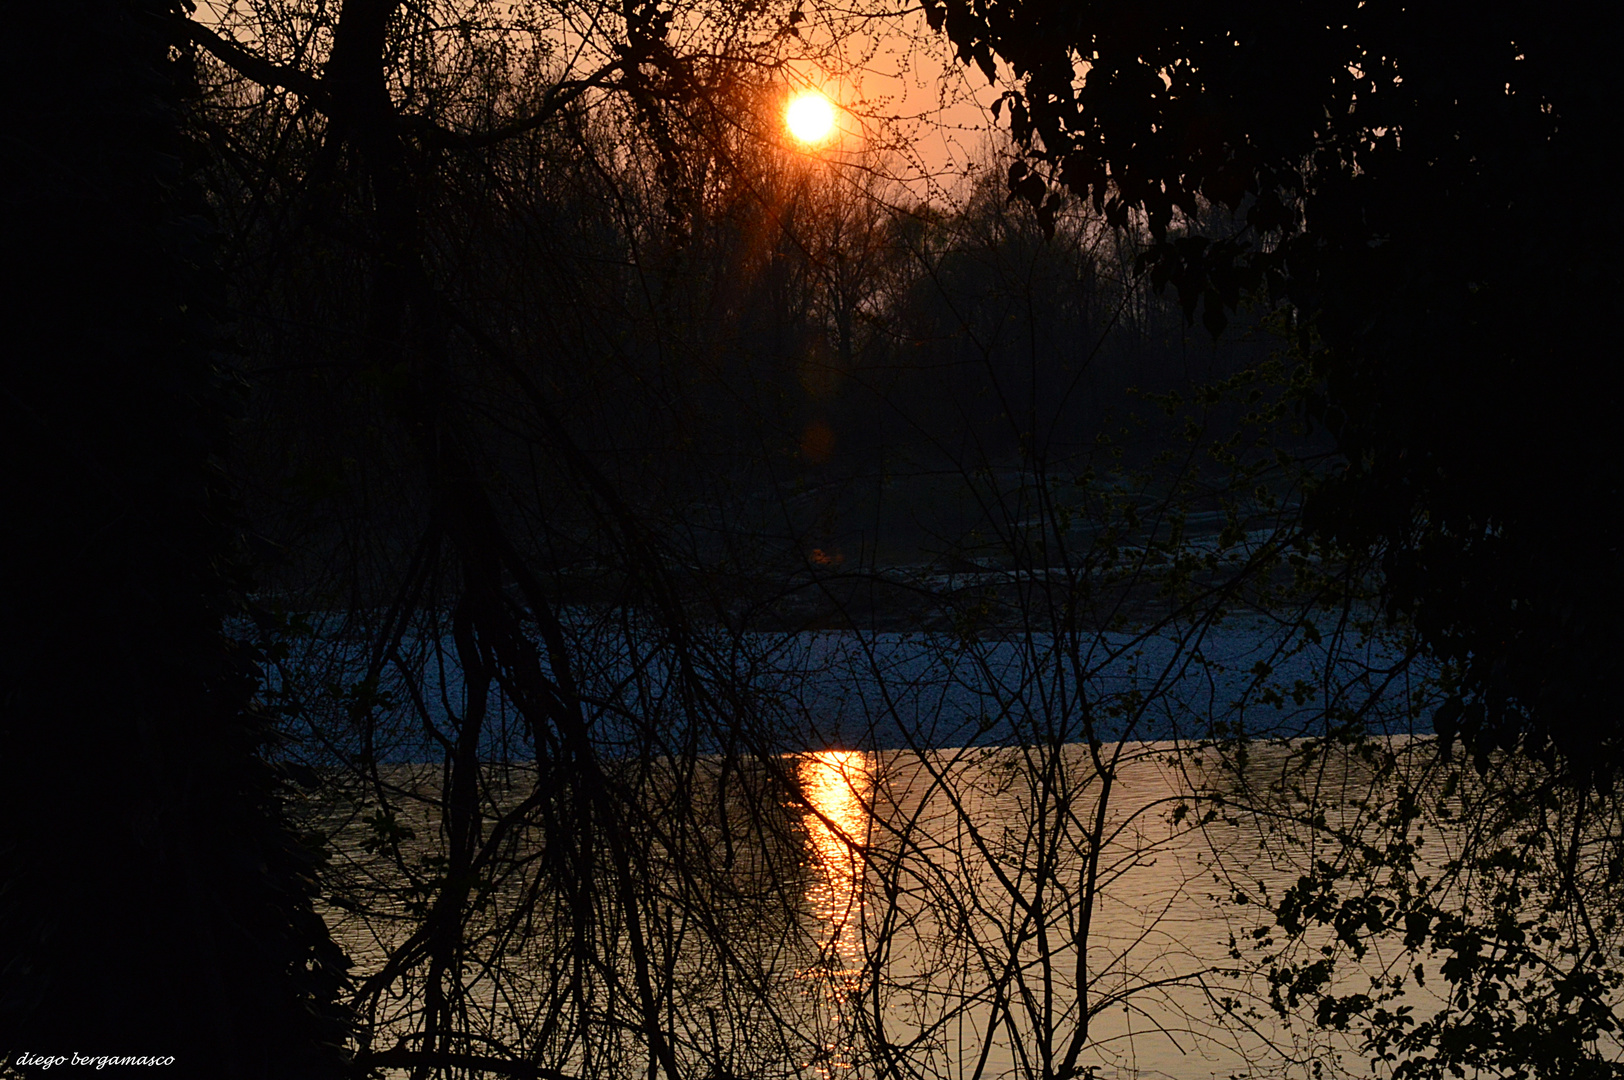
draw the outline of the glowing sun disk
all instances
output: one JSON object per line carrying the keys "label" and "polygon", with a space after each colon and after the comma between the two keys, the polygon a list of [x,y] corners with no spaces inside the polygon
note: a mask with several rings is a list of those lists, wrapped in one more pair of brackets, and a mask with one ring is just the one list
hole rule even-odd
{"label": "glowing sun disk", "polygon": [[792,136],[803,143],[815,143],[823,141],[831,135],[835,126],[834,106],[826,96],[815,90],[808,90],[795,95],[789,102],[785,112],[785,123]]}

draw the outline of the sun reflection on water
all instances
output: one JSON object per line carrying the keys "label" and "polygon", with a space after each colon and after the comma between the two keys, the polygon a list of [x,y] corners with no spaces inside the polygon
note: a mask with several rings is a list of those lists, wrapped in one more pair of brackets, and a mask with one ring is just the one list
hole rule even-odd
{"label": "sun reflection on water", "polygon": [[804,817],[812,848],[813,875],[808,887],[808,903],[820,922],[820,943],[826,952],[840,958],[843,967],[856,967],[862,964],[861,918],[863,899],[863,865],[862,850],[867,841],[871,816],[868,802],[873,779],[865,752],[831,750],[804,755],[798,763],[799,778],[810,809]]}
{"label": "sun reflection on water", "polygon": [[822,962],[801,973],[812,993],[823,1001],[820,1029],[821,1052],[808,1065],[825,1080],[852,1069],[848,1004],[860,991],[865,958],[863,916],[865,867],[864,848],[868,842],[871,822],[872,762],[864,752],[830,750],[803,755],[797,763],[798,778],[808,806],[802,815],[810,846],[810,871],[806,897]]}

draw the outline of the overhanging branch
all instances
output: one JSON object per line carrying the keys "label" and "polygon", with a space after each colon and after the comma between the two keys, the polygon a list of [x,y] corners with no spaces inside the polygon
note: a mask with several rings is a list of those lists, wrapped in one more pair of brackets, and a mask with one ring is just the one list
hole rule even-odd
{"label": "overhanging branch", "polygon": [[274,63],[191,19],[182,18],[177,21],[180,41],[195,44],[243,76],[267,88],[288,90],[309,100],[325,112],[330,112],[331,97],[322,81],[306,72]]}
{"label": "overhanging branch", "polygon": [[[548,90],[535,112],[482,132],[456,132],[420,115],[397,117],[400,131],[416,135],[434,149],[481,150],[540,128],[590,89],[612,87],[627,62],[618,60],[581,79],[562,81]],[[177,35],[179,42],[195,44],[240,75],[268,89],[292,91],[305,99],[330,116],[335,105],[325,81],[307,72],[276,63],[192,19],[181,18]]]}

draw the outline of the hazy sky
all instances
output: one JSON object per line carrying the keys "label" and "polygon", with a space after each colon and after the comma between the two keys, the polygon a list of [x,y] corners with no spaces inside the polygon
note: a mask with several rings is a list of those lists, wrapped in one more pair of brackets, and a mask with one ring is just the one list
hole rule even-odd
{"label": "hazy sky", "polygon": [[[841,106],[842,137],[807,151],[829,161],[878,171],[905,183],[915,198],[943,197],[983,152],[993,127],[988,109],[1001,88],[988,87],[984,75],[957,62],[945,38],[930,31],[919,7],[878,7],[869,0],[845,0],[845,4],[804,0],[796,39],[781,34],[795,0],[783,0],[743,16],[731,0],[681,0],[672,30],[677,53],[723,51],[783,61],[785,98],[796,89],[815,85]],[[581,78],[617,59],[619,0],[434,0],[410,11],[451,53],[468,47],[456,35],[461,12],[478,12],[476,37],[519,47],[512,55],[523,56],[540,43],[556,76]],[[244,45],[286,63],[291,50],[303,59],[294,66],[319,67],[324,60],[335,10],[311,0],[200,0],[195,18]],[[763,131],[782,130],[782,116],[764,118]]]}
{"label": "hazy sky", "polygon": [[809,11],[809,24],[804,33],[811,56],[790,62],[791,81],[817,86],[843,107],[843,138],[822,151],[834,161],[857,156],[864,147],[881,151],[887,160],[881,167],[893,173],[920,197],[948,187],[983,154],[993,127],[989,107],[1003,87],[990,87],[982,74],[957,62],[944,38],[931,32],[918,8],[863,18],[825,8]]}

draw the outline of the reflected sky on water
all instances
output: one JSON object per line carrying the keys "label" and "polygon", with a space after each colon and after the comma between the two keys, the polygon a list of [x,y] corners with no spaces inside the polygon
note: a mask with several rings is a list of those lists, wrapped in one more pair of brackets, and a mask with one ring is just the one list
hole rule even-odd
{"label": "reflected sky on water", "polygon": [[[1295,881],[1308,850],[1252,819],[1199,825],[1195,813],[1176,813],[1205,778],[1193,755],[1165,743],[1122,743],[1098,749],[1113,778],[1103,810],[1100,763],[1085,745],[924,750],[828,750],[776,759],[791,786],[783,861],[740,862],[742,895],[785,896],[788,908],[743,914],[727,940],[739,956],[761,954],[776,965],[766,977],[775,1022],[791,1032],[795,1067],[817,1080],[897,1076],[965,1080],[1044,1075],[1043,1045],[1062,1056],[1086,1015],[1087,1037],[1075,1063],[1103,1080],[1308,1077],[1310,1062],[1332,1063],[1336,1075],[1369,1067],[1344,1039],[1278,1023],[1245,980],[1232,977],[1231,941],[1246,942],[1264,912],[1231,901],[1235,884],[1278,892]],[[383,940],[398,941],[411,925],[334,911],[334,928],[364,972],[381,962]],[[393,778],[422,795],[412,856],[438,843],[433,818],[436,771]],[[680,963],[695,966],[676,983],[704,1016],[702,942],[682,946]],[[1370,793],[1369,774],[1351,766],[1344,777],[1326,774],[1327,798]],[[1215,1023],[1216,1003],[1227,996],[1259,1010],[1244,1023]],[[1258,780],[1284,767],[1261,746],[1248,767]],[[347,854],[384,873],[386,862],[366,855],[350,841]],[[538,1011],[551,991],[542,983],[510,993],[535,993]],[[1372,970],[1391,960],[1378,948],[1371,955]],[[1439,837],[1438,858],[1449,856],[1447,837]]]}
{"label": "reflected sky on water", "polygon": [[[888,1072],[878,1046],[907,1047],[906,1058],[925,1073],[957,1080],[1043,1074],[1042,1043],[1062,1057],[1086,1013],[1088,1035],[1075,1064],[1095,1067],[1098,1078],[1192,1079],[1305,1075],[1309,1060],[1362,1070],[1369,1066],[1345,1038],[1283,1025],[1255,995],[1258,988],[1234,977],[1230,946],[1259,926],[1260,909],[1233,904],[1231,872],[1277,893],[1296,879],[1298,856],[1285,838],[1247,825],[1196,827],[1193,815],[1174,815],[1198,779],[1166,743],[1106,747],[1115,775],[1101,814],[1099,773],[1086,746],[906,752],[834,750],[795,756],[809,869],[804,885],[808,930],[823,952],[824,966],[802,972],[808,995],[823,1000],[819,1028],[828,1056],[806,1064],[821,1078]],[[1223,1024],[1215,1018],[1224,997],[1251,1006],[1257,1015]],[[1086,878],[1095,830],[1102,836],[1091,895]]]}

